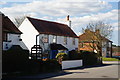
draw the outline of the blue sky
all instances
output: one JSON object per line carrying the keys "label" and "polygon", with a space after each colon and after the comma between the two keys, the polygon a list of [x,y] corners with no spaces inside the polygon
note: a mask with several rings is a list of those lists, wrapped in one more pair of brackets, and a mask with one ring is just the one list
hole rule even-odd
{"label": "blue sky", "polygon": [[108,0],[110,2],[107,2],[103,0],[93,0],[93,2],[91,2],[88,0],[56,0],[39,0],[35,1],[31,0],[26,0],[23,2],[18,0],[14,0],[14,2],[12,2],[9,0],[4,0],[4,2],[0,1],[0,11],[4,13],[6,15],[12,20],[16,17],[24,16],[25,15],[46,20],[59,22],[62,23],[66,23],[66,17],[69,13],[70,17],[71,22],[72,20],[72,28],[77,35],[83,34],[82,33],[81,29],[84,27],[86,27],[87,24],[92,21],[93,22],[100,21],[98,20],[104,21],[110,24],[114,27],[113,34],[113,35],[110,40],[112,40],[114,44],[118,45],[118,3],[117,1],[119,0],[112,0],[115,2],[111,2]]}

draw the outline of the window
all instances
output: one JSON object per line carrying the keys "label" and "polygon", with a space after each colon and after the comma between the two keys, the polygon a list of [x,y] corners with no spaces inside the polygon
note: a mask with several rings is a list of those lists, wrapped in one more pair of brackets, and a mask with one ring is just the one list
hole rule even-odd
{"label": "window", "polygon": [[3,33],[3,41],[7,41],[7,36],[8,38],[7,34],[8,33]]}
{"label": "window", "polygon": [[44,43],[48,43],[48,35],[44,35],[44,38],[43,36],[42,40]]}
{"label": "window", "polygon": [[73,42],[72,42],[74,46],[75,44],[75,38],[73,38]]}
{"label": "window", "polygon": [[53,43],[56,43],[57,41],[57,36],[54,36],[53,34]]}
{"label": "window", "polygon": [[67,37],[64,37],[64,44],[67,45]]}
{"label": "window", "polygon": [[81,48],[85,47],[84,46],[84,43],[80,43],[79,46]]}

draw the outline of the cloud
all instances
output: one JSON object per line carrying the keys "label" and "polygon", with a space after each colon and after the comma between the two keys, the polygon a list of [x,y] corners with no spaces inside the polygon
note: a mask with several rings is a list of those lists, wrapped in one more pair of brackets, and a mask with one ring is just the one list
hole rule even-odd
{"label": "cloud", "polygon": [[[107,21],[105,22],[109,21],[107,22],[112,21],[117,21],[118,19],[118,11],[119,10],[115,9],[113,10],[112,10],[106,13],[102,13],[94,14],[87,15],[80,17],[73,17],[69,18],[71,19],[74,24],[75,22],[75,25],[79,25],[77,24],[81,25],[86,24],[92,21],[96,22],[97,21]],[[65,18],[58,18],[57,20],[61,22],[64,20],[65,22]],[[117,26],[117,23],[113,23],[112,25]]]}
{"label": "cloud", "polygon": [[95,1],[93,2],[91,2],[87,0],[85,0],[89,2],[85,2],[84,0],[75,0],[77,1],[71,0],[58,0],[60,1],[56,0],[58,1],[54,0],[49,0],[51,1],[35,1],[23,4],[18,4],[14,5],[11,7],[5,7],[0,9],[1,11],[9,16],[13,17],[19,15],[23,15],[28,14],[32,12],[34,14],[38,13],[36,14],[39,15],[37,14],[41,15],[56,16],[64,16],[69,14],[72,15],[83,15],[91,13],[94,13],[104,9],[108,9],[111,8],[111,5],[104,1],[93,0]]}
{"label": "cloud", "polygon": [[6,2],[4,1],[0,1],[0,5],[6,4]]}
{"label": "cloud", "polygon": [[[81,33],[82,32],[82,28],[85,28],[86,27],[88,23],[93,22],[102,21],[111,25],[116,28],[113,30],[117,30],[116,26],[117,28],[118,26],[118,21],[117,23],[118,19],[118,10],[116,9],[114,9],[110,11],[105,13],[92,14],[83,16],[81,17],[75,16],[77,17],[70,17],[70,19],[72,22],[72,28],[76,33],[77,34]],[[66,23],[66,18],[58,18],[57,21],[61,23]]]}
{"label": "cloud", "polygon": [[[17,4],[17,3],[13,5],[10,7],[4,7],[0,9],[0,10],[11,18],[13,17],[17,17],[23,15],[27,15],[33,17],[35,17],[47,20],[53,20],[55,21],[54,17],[56,17],[56,19],[58,22],[65,23],[65,18],[63,18],[64,15],[64,17],[69,14],[71,16],[73,16],[69,18],[72,20],[72,27],[75,32],[78,33],[82,30],[79,29],[86,26],[90,21],[100,21],[98,20],[104,21],[102,20],[107,21],[114,21],[118,19],[118,10],[115,9],[105,13],[100,13],[101,9],[102,10],[110,9],[112,6],[106,2],[104,1],[92,0],[95,2],[91,2],[87,0],[83,1],[85,0],[75,0],[77,1],[71,0],[51,0],[49,1],[35,1],[27,3],[21,4]],[[114,22],[113,24],[115,25]],[[60,18],[57,18],[58,17]]]}

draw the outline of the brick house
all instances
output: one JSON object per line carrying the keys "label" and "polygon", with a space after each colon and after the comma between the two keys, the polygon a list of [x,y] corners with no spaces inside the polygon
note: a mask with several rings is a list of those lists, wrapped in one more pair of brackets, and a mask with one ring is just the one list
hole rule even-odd
{"label": "brick house", "polygon": [[[99,48],[100,49],[102,53],[101,56],[108,57],[112,57],[112,41],[111,41],[108,39],[100,35],[100,34],[99,30],[94,31],[96,32],[91,31],[88,29],[86,29],[84,33],[79,36],[79,49],[78,47],[79,50],[88,51],[92,51],[97,53],[97,50],[95,50]],[[100,41],[97,36],[99,36],[100,39],[101,37],[101,47],[99,47],[97,43]]]}

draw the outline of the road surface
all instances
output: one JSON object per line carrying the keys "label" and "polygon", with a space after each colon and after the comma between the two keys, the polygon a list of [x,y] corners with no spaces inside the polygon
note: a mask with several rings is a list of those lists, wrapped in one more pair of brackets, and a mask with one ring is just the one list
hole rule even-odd
{"label": "road surface", "polygon": [[[116,80],[116,78],[120,77],[118,76],[118,72],[120,72],[120,71],[117,70],[120,70],[118,67],[119,67],[119,66],[118,62],[114,61],[110,62],[104,62],[105,65],[101,66],[97,66],[84,68],[83,69],[79,68],[75,69],[71,69],[65,70],[61,72],[55,73],[42,74],[38,74],[33,76],[23,76],[16,79],[10,79],[13,80],[20,80],[18,79],[24,80],[22,79],[29,80],[42,80],[40,79],[45,80],[72,80],[70,79],[74,80],[76,79],[79,80],[87,80],[83,78],[100,78],[100,79],[101,80],[101,78],[106,78],[104,79],[107,80]],[[90,79],[93,80],[95,79]]]}
{"label": "road surface", "polygon": [[119,70],[118,66],[119,68],[118,63],[119,62],[103,62],[107,65],[96,67],[94,67],[82,69],[78,69],[74,70],[76,69],[70,70],[65,70],[65,72],[67,72],[71,73],[71,74],[59,76],[53,77],[56,78],[118,78],[118,71],[119,73],[118,69]]}

